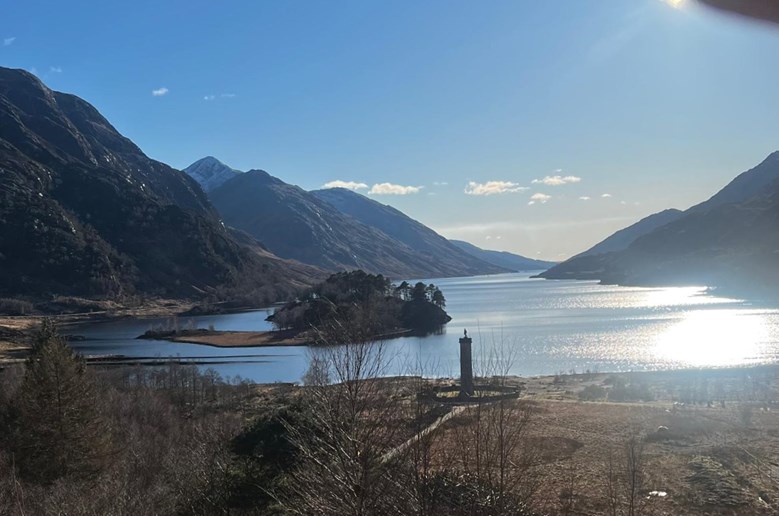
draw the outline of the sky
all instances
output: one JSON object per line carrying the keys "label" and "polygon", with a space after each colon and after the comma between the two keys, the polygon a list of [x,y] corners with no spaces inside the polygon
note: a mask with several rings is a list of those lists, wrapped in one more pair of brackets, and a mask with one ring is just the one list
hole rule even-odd
{"label": "sky", "polygon": [[152,157],[180,169],[208,154],[241,171],[258,168],[306,189],[344,184],[385,204],[392,205],[448,237],[467,240],[479,246],[551,260],[565,259],[645,216],[670,207],[683,209],[698,203],[779,148],[779,29],[701,8],[692,0],[595,0],[569,1],[375,0],[136,1],[130,2],[0,0],[0,65],[32,71],[53,89],[73,93],[95,105],[116,127]]}

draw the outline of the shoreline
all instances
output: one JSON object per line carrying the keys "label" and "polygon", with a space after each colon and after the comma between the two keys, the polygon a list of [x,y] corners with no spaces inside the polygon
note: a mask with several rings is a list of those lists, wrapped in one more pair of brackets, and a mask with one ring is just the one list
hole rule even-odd
{"label": "shoreline", "polygon": [[[310,331],[292,330],[246,331],[231,331],[200,329],[190,329],[192,330],[148,331],[135,339],[148,340],[166,340],[172,342],[188,343],[221,348],[295,346],[317,346],[316,341]],[[393,339],[413,335],[413,331],[406,328],[374,336],[374,340]]]}
{"label": "shoreline", "polygon": [[192,330],[177,330],[157,332],[151,330],[135,338],[143,340],[164,340],[175,342],[196,344],[220,348],[263,347],[282,346],[309,346],[315,343],[306,332],[291,330],[269,331],[222,331],[202,329],[194,329]]}
{"label": "shoreline", "polygon": [[12,362],[19,360],[15,355],[29,351],[30,347],[29,341],[36,327],[46,318],[51,319],[60,330],[72,330],[84,325],[107,323],[130,318],[141,320],[146,319],[186,317],[198,317],[210,315],[223,315],[266,310],[270,307],[245,307],[221,310],[214,312],[191,313],[198,305],[194,302],[166,299],[157,299],[138,307],[129,307],[125,306],[111,307],[101,310],[54,314],[16,315],[0,315],[0,364]]}

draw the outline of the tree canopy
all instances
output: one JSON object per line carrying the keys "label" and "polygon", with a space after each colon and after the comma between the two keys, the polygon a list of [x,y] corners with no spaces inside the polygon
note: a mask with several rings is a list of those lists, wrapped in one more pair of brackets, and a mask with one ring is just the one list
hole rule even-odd
{"label": "tree canopy", "polygon": [[389,279],[381,275],[373,275],[360,270],[334,274],[308,291],[297,299],[276,310],[269,319],[277,329],[309,330],[336,320],[358,321],[368,338],[394,331],[411,330],[418,332],[428,332],[436,330],[451,319],[445,312],[445,297],[436,285],[419,282],[412,286],[406,280],[394,286]]}
{"label": "tree canopy", "polygon": [[34,341],[33,352],[28,360],[24,379],[17,393],[15,403],[18,416],[18,431],[14,439],[20,470],[25,476],[40,482],[50,482],[66,475],[87,476],[99,471],[110,449],[109,428],[100,411],[96,382],[82,359],[64,343],[48,319],[44,321]]}

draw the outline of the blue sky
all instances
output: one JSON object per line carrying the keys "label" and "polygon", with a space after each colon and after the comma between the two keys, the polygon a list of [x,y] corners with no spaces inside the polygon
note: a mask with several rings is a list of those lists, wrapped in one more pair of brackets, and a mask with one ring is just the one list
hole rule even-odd
{"label": "blue sky", "polygon": [[580,251],[637,219],[668,207],[685,208],[704,199],[737,175],[779,148],[779,30],[701,9],[691,0],[676,8],[661,0],[521,1],[245,1],[23,2],[0,0],[0,65],[32,70],[53,89],[75,93],[95,105],[113,124],[152,157],[181,168],[205,155],[213,155],[237,169],[259,168],[310,190],[336,180],[366,184],[360,191],[400,209],[449,237],[467,239],[482,247],[514,251],[533,257],[560,259]]}

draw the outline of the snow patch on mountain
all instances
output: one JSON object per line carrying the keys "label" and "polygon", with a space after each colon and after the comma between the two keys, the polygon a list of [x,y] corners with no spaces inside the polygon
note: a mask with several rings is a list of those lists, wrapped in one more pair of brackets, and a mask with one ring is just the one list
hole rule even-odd
{"label": "snow patch on mountain", "polygon": [[231,168],[212,156],[208,156],[197,161],[186,167],[183,171],[193,178],[200,184],[204,191],[209,192],[213,190],[242,172],[238,170]]}

